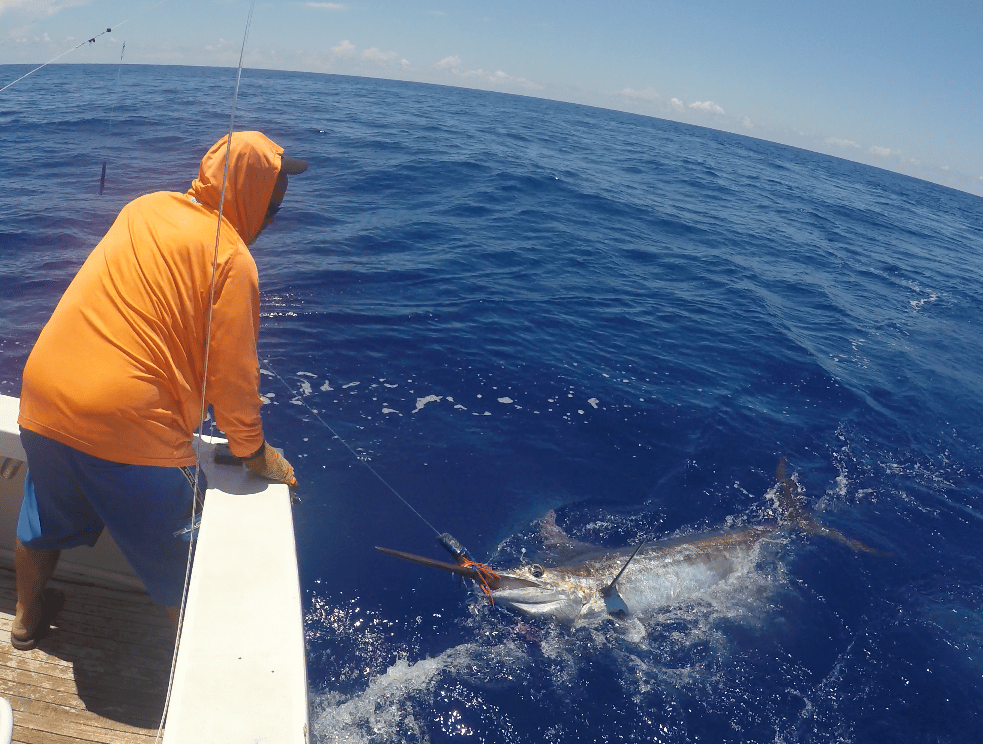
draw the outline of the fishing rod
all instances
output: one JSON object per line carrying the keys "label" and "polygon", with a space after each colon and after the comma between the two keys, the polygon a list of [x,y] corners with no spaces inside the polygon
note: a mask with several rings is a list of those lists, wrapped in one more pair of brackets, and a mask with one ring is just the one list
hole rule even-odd
{"label": "fishing rod", "polygon": [[0,88],[1,93],[17,83],[56,61],[87,44],[94,44],[99,37],[112,32],[111,26],[104,31],[86,40],[71,48],[32,70],[11,82],[2,88]]}
{"label": "fishing rod", "polygon": [[[0,90],[0,94],[4,91],[38,71],[87,44],[92,46],[101,37],[124,25],[135,18],[163,4],[169,0],[161,0],[159,2],[122,21],[91,37],[51,59],[43,64],[38,66],[4,86]],[[116,103],[118,99],[118,92],[122,61],[126,45],[124,40],[121,52],[114,92],[114,101],[110,116],[109,130],[111,131]],[[103,194],[105,185],[107,162],[104,158],[101,171],[99,193]]]}
{"label": "fishing rod", "polygon": [[48,61],[40,65],[4,86],[0,90],[1,93],[31,75],[67,55],[88,44],[90,45],[95,44],[98,39],[108,33],[112,33],[113,29],[124,25],[135,18],[167,2],[169,0],[162,0],[154,5],[150,6],[128,18],[85,40]]}

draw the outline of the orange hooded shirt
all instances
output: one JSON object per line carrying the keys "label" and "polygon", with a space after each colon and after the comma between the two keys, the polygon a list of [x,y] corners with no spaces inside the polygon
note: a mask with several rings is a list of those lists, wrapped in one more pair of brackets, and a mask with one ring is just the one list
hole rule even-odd
{"label": "orange hooded shirt", "polygon": [[[203,157],[198,176],[187,193],[159,192],[139,197],[127,205],[77,273],[37,340],[24,369],[19,426],[105,460],[136,465],[178,466],[195,464],[192,436],[200,421],[210,293],[227,141],[224,137]],[[214,278],[206,399],[234,454],[246,457],[262,445],[257,348],[259,321],[258,269],[246,245],[260,233],[281,166],[282,149],[258,131],[233,135]]]}

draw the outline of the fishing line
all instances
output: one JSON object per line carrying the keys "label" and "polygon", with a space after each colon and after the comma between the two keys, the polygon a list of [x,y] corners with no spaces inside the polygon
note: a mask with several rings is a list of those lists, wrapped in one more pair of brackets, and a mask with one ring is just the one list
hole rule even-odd
{"label": "fishing line", "polygon": [[[111,135],[111,131],[113,123],[116,104],[118,100],[118,92],[122,61],[125,50],[125,40],[122,49],[118,68],[117,77],[114,89],[114,101],[110,116],[109,127],[107,131],[107,140]],[[106,160],[104,159],[101,173],[99,194],[102,195],[104,190],[106,174]]]}
{"label": "fishing line", "polygon": [[[241,50],[231,111],[221,192],[218,210],[206,326],[205,348],[203,361],[202,390],[198,432],[199,444],[203,441],[204,423],[207,405],[206,389],[210,347],[211,332],[218,254],[220,245],[222,221],[238,94],[240,86],[245,47],[255,4],[255,0],[250,3]],[[175,641],[167,690],[162,715],[155,742],[159,742],[163,732],[172,693],[190,583],[193,553],[195,542],[193,534],[189,542],[188,555]],[[191,523],[193,529],[197,515],[196,509],[201,469],[200,458],[196,458],[196,463],[194,472]]]}
{"label": "fishing line", "polygon": [[117,28],[140,16],[144,13],[163,4],[169,0],[161,0],[155,5],[149,6],[142,11],[94,36],[89,38],[30,71],[0,89],[0,93],[6,90],[22,80],[54,62],[87,44],[94,44],[99,37],[112,32],[113,28]]}
{"label": "fishing line", "polygon": [[[333,436],[385,486],[409,509],[427,525],[439,537],[443,537],[441,533],[427,520],[391,485],[373,468],[362,458],[360,458],[354,449],[341,437],[335,431],[321,416],[304,401],[302,396],[298,396],[300,402]],[[262,360],[268,372],[278,379],[291,394],[296,393],[273,369],[268,360]]]}

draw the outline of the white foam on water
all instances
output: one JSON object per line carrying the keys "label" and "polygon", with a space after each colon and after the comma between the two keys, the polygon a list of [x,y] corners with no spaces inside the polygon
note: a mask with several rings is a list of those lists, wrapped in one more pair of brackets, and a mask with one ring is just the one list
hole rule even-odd
{"label": "white foam on water", "polygon": [[300,371],[296,373],[299,376],[305,376],[313,378],[316,378],[317,376],[316,374],[303,371]]}
{"label": "white foam on water", "polygon": [[442,398],[442,396],[433,395],[429,395],[421,398],[417,398],[416,403],[416,407],[414,408],[413,413],[416,413],[424,408],[427,404],[435,402],[439,402]]}
{"label": "white foam on water", "polygon": [[466,643],[446,650],[435,657],[410,663],[404,658],[399,659],[387,669],[369,680],[367,689],[350,697],[331,692],[313,697],[312,704],[311,727],[316,740],[322,744],[367,744],[371,742],[426,742],[430,740],[429,730],[440,724],[428,719],[417,720],[414,710],[432,711],[441,681],[447,677],[481,678],[497,674],[500,669],[519,668],[528,663],[523,651],[513,643],[498,644],[494,648],[474,643]]}
{"label": "white foam on water", "polygon": [[319,388],[322,391],[326,391],[324,392],[335,390],[330,385],[329,381],[326,380]]}

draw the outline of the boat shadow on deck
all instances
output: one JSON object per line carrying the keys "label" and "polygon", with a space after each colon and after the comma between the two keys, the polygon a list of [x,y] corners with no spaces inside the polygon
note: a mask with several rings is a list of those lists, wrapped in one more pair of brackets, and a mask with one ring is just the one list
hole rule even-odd
{"label": "boat shadow on deck", "polygon": [[146,742],[155,737],[164,707],[175,635],[165,611],[154,604],[146,592],[126,587],[110,587],[56,576],[49,585],[65,592],[65,604],[51,630],[35,650],[24,652],[13,649],[8,641],[16,600],[16,592],[13,566],[0,564],[0,694],[8,699],[14,711],[14,741],[63,743],[71,741],[122,742]]}

